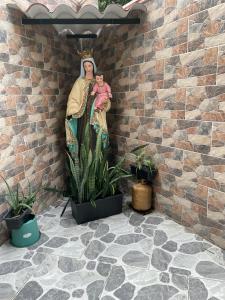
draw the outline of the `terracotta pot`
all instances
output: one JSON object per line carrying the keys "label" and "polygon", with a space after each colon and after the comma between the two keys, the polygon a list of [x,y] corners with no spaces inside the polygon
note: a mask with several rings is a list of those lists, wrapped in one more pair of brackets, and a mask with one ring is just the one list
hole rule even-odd
{"label": "terracotta pot", "polygon": [[137,183],[132,186],[132,206],[135,210],[140,211],[149,211],[147,210],[151,209],[152,203],[152,187],[143,180],[142,181]]}

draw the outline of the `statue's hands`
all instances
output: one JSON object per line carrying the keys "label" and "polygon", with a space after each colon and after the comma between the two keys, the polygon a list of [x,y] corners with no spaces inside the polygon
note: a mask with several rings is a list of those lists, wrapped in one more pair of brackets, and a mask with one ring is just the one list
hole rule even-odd
{"label": "statue's hands", "polygon": [[91,93],[91,96],[94,96],[95,94],[95,92],[93,90]]}

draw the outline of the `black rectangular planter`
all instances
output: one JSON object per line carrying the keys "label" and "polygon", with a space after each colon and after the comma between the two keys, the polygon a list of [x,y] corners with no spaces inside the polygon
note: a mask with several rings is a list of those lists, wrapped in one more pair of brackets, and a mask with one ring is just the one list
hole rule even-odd
{"label": "black rectangular planter", "polygon": [[122,206],[123,194],[118,194],[116,195],[110,196],[102,199],[98,199],[94,202],[96,203],[96,207],[93,207],[91,203],[87,202],[79,204],[75,203],[75,201],[71,200],[71,202],[72,214],[78,224],[80,224],[91,221],[107,217],[113,215],[118,214],[122,212]]}
{"label": "black rectangular planter", "polygon": [[140,169],[136,169],[138,168],[134,165],[130,165],[131,174],[135,176],[138,180],[143,179],[149,182],[150,183],[152,183],[154,179],[157,174],[157,170],[156,169],[152,169],[152,172],[150,173],[146,170],[144,166]]}

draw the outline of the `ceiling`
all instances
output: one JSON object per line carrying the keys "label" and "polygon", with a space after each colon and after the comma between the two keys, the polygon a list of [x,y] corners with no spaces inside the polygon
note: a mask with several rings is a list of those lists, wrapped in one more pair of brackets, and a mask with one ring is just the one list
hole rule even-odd
{"label": "ceiling", "polygon": [[[41,0],[37,1],[31,0],[13,0],[15,3],[8,5],[22,11],[28,18],[37,19],[102,19],[109,18],[113,19],[132,18],[132,12],[137,11],[141,12],[146,13],[146,7],[142,4],[135,1],[131,1],[131,4],[126,5],[123,7],[119,5],[113,4],[108,5],[104,12],[100,12],[98,8],[98,0],[61,0],[59,5],[58,3],[59,1],[53,0]],[[57,30],[59,34],[79,34],[90,33],[99,35],[101,30],[104,25],[102,24],[54,24],[55,29]]]}

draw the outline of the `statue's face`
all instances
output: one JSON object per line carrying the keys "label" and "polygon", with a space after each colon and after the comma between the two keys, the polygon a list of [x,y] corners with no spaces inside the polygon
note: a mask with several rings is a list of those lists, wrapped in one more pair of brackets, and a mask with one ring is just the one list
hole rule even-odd
{"label": "statue's face", "polygon": [[96,82],[99,84],[103,82],[103,75],[98,76],[100,75],[96,75]]}
{"label": "statue's face", "polygon": [[88,71],[88,73],[92,72],[93,74],[93,64],[90,62],[86,62],[84,63],[84,67],[86,74]]}

